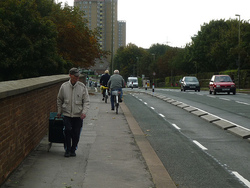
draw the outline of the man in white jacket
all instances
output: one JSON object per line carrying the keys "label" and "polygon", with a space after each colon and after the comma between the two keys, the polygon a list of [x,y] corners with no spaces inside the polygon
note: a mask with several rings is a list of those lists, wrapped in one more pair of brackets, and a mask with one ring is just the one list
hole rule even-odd
{"label": "man in white jacket", "polygon": [[58,114],[59,118],[62,114],[64,116],[63,119],[65,139],[65,157],[76,156],[75,150],[76,150],[80,137],[81,127],[82,129],[83,120],[86,116],[87,110],[89,109],[90,103],[88,91],[87,87],[83,83],[79,81],[80,71],[76,68],[72,68],[69,72],[70,80],[62,84],[59,91],[57,98],[57,102]]}

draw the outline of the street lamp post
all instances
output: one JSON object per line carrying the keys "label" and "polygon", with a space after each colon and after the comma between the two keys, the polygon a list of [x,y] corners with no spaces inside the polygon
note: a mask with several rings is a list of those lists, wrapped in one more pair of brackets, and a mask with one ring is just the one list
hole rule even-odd
{"label": "street lamp post", "polygon": [[238,89],[240,89],[240,15],[239,14],[235,14],[235,16],[239,17],[239,22],[238,37]]}
{"label": "street lamp post", "polygon": [[[154,53],[150,54],[153,56],[153,62],[155,62],[155,54]],[[154,83],[155,71],[154,73],[153,71],[153,85]]]}
{"label": "street lamp post", "polygon": [[136,67],[137,73],[137,78],[139,74],[139,57],[136,57],[137,61],[137,67],[136,65],[137,69]]}
{"label": "street lamp post", "polygon": [[113,18],[114,20],[114,15],[113,15],[114,13],[113,0],[111,0],[111,15],[112,13],[111,17],[112,21],[111,22],[111,28],[112,26],[111,30],[112,34],[111,32],[111,38],[112,36],[111,41],[111,60],[112,72],[113,74],[114,68],[114,58],[113,60],[114,54],[114,43],[113,45],[114,41],[114,32],[113,34],[114,30],[114,22]]}

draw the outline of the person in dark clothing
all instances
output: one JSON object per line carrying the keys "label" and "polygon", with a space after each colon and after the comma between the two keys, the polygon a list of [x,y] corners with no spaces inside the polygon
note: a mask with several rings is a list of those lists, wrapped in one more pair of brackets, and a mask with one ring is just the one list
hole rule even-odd
{"label": "person in dark clothing", "polygon": [[[103,86],[107,87],[107,84],[110,78],[109,71],[107,70],[106,69],[104,73],[101,77],[100,80],[100,84]],[[102,89],[104,90],[102,92],[103,96],[102,100],[104,100],[106,89]]]}

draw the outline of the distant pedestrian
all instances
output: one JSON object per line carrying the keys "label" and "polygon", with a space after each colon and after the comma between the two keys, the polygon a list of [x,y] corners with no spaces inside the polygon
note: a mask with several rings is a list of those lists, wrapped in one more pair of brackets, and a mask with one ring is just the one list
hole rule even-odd
{"label": "distant pedestrian", "polygon": [[88,91],[87,87],[83,83],[79,81],[79,77],[80,73],[78,68],[72,68],[69,72],[70,80],[62,84],[59,91],[57,99],[58,114],[59,118],[62,114],[64,116],[63,119],[65,139],[65,157],[76,156],[75,150],[76,150],[80,137],[81,127],[82,129],[83,120],[86,116],[87,110],[89,109],[90,103]]}

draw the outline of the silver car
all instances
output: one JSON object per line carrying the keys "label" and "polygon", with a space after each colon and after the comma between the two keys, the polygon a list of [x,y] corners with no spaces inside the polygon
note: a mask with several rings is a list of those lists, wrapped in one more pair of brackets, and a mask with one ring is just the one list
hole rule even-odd
{"label": "silver car", "polygon": [[182,78],[180,82],[181,87],[181,91],[185,91],[184,92],[187,90],[195,90],[196,93],[196,91],[200,92],[200,86],[199,82],[197,78],[192,76],[186,76]]}

